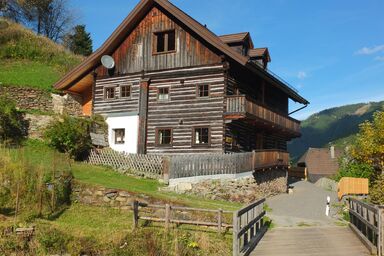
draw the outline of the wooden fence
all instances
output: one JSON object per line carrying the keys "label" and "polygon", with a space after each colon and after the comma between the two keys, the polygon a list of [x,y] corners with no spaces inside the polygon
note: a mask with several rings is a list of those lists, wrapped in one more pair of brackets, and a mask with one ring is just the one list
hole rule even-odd
{"label": "wooden fence", "polygon": [[[242,256],[249,255],[266,232],[268,228],[267,224],[264,221],[265,212],[264,207],[265,199],[262,199],[235,212],[229,211],[207,209],[173,206],[168,204],[162,205],[152,205],[136,201],[132,202],[133,216],[133,228],[135,229],[139,227],[139,220],[141,220],[164,223],[164,227],[169,230],[171,223],[179,225],[182,224],[203,226],[210,227],[217,227],[217,232],[222,233],[224,228],[226,229],[233,228],[233,256]],[[216,221],[206,221],[177,218],[174,213],[177,212],[192,212],[213,214]],[[163,216],[143,216],[145,213],[145,209],[150,209],[157,212],[161,209],[163,212]],[[228,215],[232,215],[233,224],[225,223],[225,220]]]}
{"label": "wooden fence", "polygon": [[280,166],[289,166],[289,155],[287,152],[277,151],[253,151],[255,152],[231,154],[203,154],[187,155],[173,156],[168,159],[169,163],[168,164],[167,173],[171,179],[200,176],[210,175],[233,174],[238,174],[246,172],[251,172],[258,169]]}
{"label": "wooden fence", "polygon": [[171,179],[211,175],[236,174],[247,172],[251,172],[258,169],[282,166],[286,168],[289,164],[289,155],[287,152],[271,150],[269,151],[256,151],[247,153],[225,154],[197,154],[175,155],[151,155],[129,154],[122,153],[109,149],[104,149],[100,150],[92,150],[88,159],[89,164],[110,166],[124,173],[131,173],[155,179],[162,179],[167,182]]}
{"label": "wooden fence", "polygon": [[360,178],[343,177],[339,182],[338,185],[338,199],[341,200],[343,196],[350,195],[368,195],[369,191],[369,183],[368,179]]}
{"label": "wooden fence", "polygon": [[131,172],[134,174],[151,178],[158,179],[163,179],[163,157],[158,155],[127,154],[118,152],[111,149],[104,149],[102,150],[92,150],[89,155],[88,162],[89,164],[110,166],[123,173]]}
{"label": "wooden fence", "polygon": [[[132,203],[133,213],[133,219],[134,223],[133,228],[138,228],[139,220],[143,220],[157,222],[165,222],[165,228],[168,229],[172,223],[179,225],[182,224],[203,226],[212,227],[217,227],[217,230],[220,234],[223,230],[223,228],[232,228],[232,224],[224,223],[224,215],[234,213],[231,211],[225,211],[221,209],[214,210],[210,209],[193,208],[187,207],[172,206],[168,204],[162,205],[152,205],[138,202],[137,200]],[[210,213],[216,215],[216,222],[208,221],[194,220],[178,218],[172,213],[177,212],[184,212]],[[160,217],[146,216],[142,216],[140,213],[140,209],[142,210],[146,208],[154,210],[164,210],[164,216]]]}
{"label": "wooden fence", "polygon": [[349,201],[350,225],[351,229],[357,234],[372,254],[376,254],[380,256],[384,256],[383,250],[384,240],[383,241],[384,229],[383,221],[384,215],[384,211],[383,207],[379,206],[372,205],[358,200],[350,198]]}
{"label": "wooden fence", "polygon": [[307,168],[305,167],[290,167],[288,171],[288,176],[290,177],[297,178],[305,180],[307,180],[308,177],[307,172]]}
{"label": "wooden fence", "polygon": [[264,207],[265,199],[262,199],[243,208],[235,212],[233,218],[233,256],[238,256],[249,255],[256,246],[266,232],[268,228],[264,221],[264,217],[266,213]]}

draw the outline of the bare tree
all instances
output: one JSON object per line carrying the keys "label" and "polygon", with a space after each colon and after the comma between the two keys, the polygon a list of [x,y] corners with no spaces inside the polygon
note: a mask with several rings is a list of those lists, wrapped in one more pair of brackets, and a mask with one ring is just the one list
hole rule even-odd
{"label": "bare tree", "polygon": [[69,7],[69,0],[7,0],[4,12],[6,16],[35,30],[37,34],[41,34],[46,36],[54,41],[58,41],[72,28],[74,19],[73,12]]}

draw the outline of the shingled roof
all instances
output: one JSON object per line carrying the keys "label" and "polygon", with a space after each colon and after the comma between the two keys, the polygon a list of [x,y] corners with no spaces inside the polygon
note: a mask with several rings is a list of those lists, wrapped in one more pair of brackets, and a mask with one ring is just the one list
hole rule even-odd
{"label": "shingled roof", "polygon": [[[229,59],[243,66],[252,72],[257,74],[269,80],[273,85],[278,87],[288,94],[290,98],[297,102],[304,104],[309,104],[309,102],[292,89],[284,82],[280,80],[262,68],[249,61],[249,57],[238,53],[224,42],[216,35],[204,26],[175,6],[167,0],[141,0],[137,6],[133,10],[124,20],[104,43],[104,44],[80,64],[69,72],[54,85],[55,89],[63,90],[67,90],[80,81],[89,74],[98,66],[103,55],[111,55],[115,49],[119,46],[129,33],[134,29],[137,24],[146,14],[149,10],[155,6],[159,7],[177,20],[178,20],[206,42],[212,47],[221,52]],[[238,35],[239,38],[243,35]]]}
{"label": "shingled roof", "polygon": [[271,60],[269,53],[268,48],[264,47],[266,48],[261,48],[249,49],[248,54],[251,58],[264,58],[262,57],[266,56],[269,63]]}
{"label": "shingled roof", "polygon": [[228,34],[224,35],[218,36],[223,42],[227,44],[243,42],[248,39],[250,40],[250,47],[253,48],[253,43],[249,32],[241,32],[239,33]]}
{"label": "shingled roof", "polygon": [[308,174],[320,175],[325,176],[331,176],[337,173],[339,166],[339,161],[338,163],[339,158],[342,154],[342,150],[336,149],[335,150],[334,158],[332,158],[331,153],[331,149],[327,148],[309,148],[302,157],[298,160],[298,165],[303,164],[307,167]]}

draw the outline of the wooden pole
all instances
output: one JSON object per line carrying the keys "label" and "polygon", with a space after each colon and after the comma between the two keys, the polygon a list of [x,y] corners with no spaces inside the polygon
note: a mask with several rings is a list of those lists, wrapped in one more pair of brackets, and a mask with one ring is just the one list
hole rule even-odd
{"label": "wooden pole", "polygon": [[17,217],[18,213],[19,201],[19,189],[20,185],[18,180],[16,187],[17,185],[16,192],[16,199],[15,208],[14,223],[14,228],[16,228]]}
{"label": "wooden pole", "polygon": [[133,213],[133,229],[134,229],[138,228],[139,212],[139,202],[136,200],[135,199],[132,203]]}
{"label": "wooden pole", "polygon": [[171,208],[169,204],[166,204],[165,213],[165,227],[167,231],[169,229],[170,219],[171,212]]}
{"label": "wooden pole", "polygon": [[239,246],[238,233],[239,229],[238,224],[238,216],[237,218],[238,213],[236,210],[233,214],[233,256],[238,256],[239,254]]}
{"label": "wooden pole", "polygon": [[224,210],[220,209],[218,211],[218,232],[221,233],[222,231],[222,217],[223,211]]}

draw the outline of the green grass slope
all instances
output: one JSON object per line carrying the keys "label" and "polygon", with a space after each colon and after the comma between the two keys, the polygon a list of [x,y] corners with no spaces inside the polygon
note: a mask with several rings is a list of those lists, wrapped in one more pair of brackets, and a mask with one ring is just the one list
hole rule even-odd
{"label": "green grass slope", "polygon": [[13,86],[30,87],[47,90],[51,90],[54,83],[62,76],[81,61],[83,57],[72,54],[61,45],[57,44],[45,37],[36,35],[33,31],[27,29],[21,25],[0,18],[0,85],[5,86],[9,85]]}
{"label": "green grass slope", "polygon": [[331,143],[338,147],[342,148],[348,145],[354,140],[355,136],[359,129],[359,125],[366,120],[371,120],[374,112],[378,110],[382,110],[384,105],[384,101],[380,102],[376,102],[355,104],[328,109],[315,114],[302,122],[302,137],[292,141],[288,146],[288,150],[295,161],[310,147],[327,147]]}

